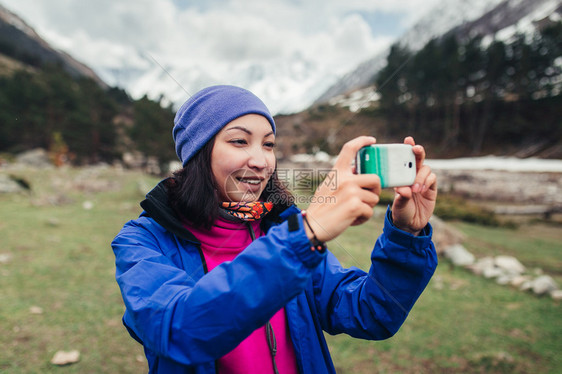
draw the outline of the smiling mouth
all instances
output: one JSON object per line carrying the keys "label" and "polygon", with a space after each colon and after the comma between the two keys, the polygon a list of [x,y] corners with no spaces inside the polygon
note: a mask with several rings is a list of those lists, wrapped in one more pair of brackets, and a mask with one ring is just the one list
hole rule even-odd
{"label": "smiling mouth", "polygon": [[238,177],[236,178],[239,182],[246,183],[252,185],[257,185],[261,184],[262,180],[261,179],[249,178],[242,178]]}

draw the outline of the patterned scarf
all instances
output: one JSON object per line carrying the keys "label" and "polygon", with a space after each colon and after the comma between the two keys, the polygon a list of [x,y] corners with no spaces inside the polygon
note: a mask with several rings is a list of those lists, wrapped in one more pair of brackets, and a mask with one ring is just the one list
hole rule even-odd
{"label": "patterned scarf", "polygon": [[228,214],[244,221],[253,221],[258,220],[262,218],[272,210],[273,206],[273,202],[261,202],[257,201],[255,202],[223,202],[221,206],[224,210]]}

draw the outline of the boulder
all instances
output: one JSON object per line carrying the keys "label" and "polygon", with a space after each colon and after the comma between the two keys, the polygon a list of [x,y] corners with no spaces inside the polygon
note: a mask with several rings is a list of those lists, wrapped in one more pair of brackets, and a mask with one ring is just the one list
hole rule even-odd
{"label": "boulder", "polygon": [[24,152],[16,156],[16,161],[17,163],[36,168],[52,168],[54,165],[50,162],[49,157],[47,151],[41,148],[37,148],[29,151]]}
{"label": "boulder", "polygon": [[509,256],[497,256],[494,260],[494,265],[499,268],[510,274],[516,274],[518,275],[524,273],[526,269],[515,257]]}
{"label": "boulder", "polygon": [[562,290],[554,290],[550,292],[550,295],[552,299],[558,301],[562,300]]}
{"label": "boulder", "polygon": [[0,174],[0,193],[14,193],[21,192],[24,190],[20,184],[15,181],[10,177],[8,175]]}
{"label": "boulder", "polygon": [[51,360],[51,363],[55,365],[62,366],[72,364],[78,362],[80,359],[80,352],[77,350],[72,350],[70,351],[57,351]]}
{"label": "boulder", "polygon": [[0,264],[6,264],[12,261],[12,255],[9,253],[0,253]]}
{"label": "boulder", "polygon": [[490,257],[484,257],[479,259],[474,263],[466,268],[470,269],[474,274],[479,275],[483,275],[484,273],[489,271],[489,269],[495,269],[494,258]]}
{"label": "boulder", "polygon": [[496,278],[496,283],[502,285],[506,285],[511,284],[512,281],[515,275],[503,272]]}
{"label": "boulder", "polygon": [[494,266],[494,267],[485,268],[482,274],[485,278],[497,278],[505,274],[501,269]]}
{"label": "boulder", "polygon": [[535,294],[540,295],[554,291],[558,289],[558,285],[556,283],[553,278],[547,275],[543,275],[535,279],[532,283],[532,289]]}
{"label": "boulder", "polygon": [[443,253],[445,257],[449,259],[454,265],[459,266],[465,266],[472,265],[475,261],[475,256],[467,250],[460,244],[450,245],[450,246],[446,247]]}
{"label": "boulder", "polygon": [[526,282],[530,281],[531,280],[530,276],[522,275],[517,275],[519,276],[515,276],[511,279],[510,284],[511,286],[519,288]]}

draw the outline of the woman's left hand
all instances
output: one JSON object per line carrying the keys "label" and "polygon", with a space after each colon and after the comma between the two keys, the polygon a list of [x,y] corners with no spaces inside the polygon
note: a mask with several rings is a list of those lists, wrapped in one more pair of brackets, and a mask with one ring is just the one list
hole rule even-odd
{"label": "woman's left hand", "polygon": [[395,188],[395,196],[392,208],[392,216],[394,224],[399,229],[418,235],[422,229],[426,226],[434,210],[437,196],[437,180],[436,176],[427,165],[424,165],[425,155],[425,149],[420,145],[415,145],[415,140],[411,137],[407,137],[403,143],[412,145],[416,160],[416,164],[417,174],[413,185],[408,187],[399,187]]}

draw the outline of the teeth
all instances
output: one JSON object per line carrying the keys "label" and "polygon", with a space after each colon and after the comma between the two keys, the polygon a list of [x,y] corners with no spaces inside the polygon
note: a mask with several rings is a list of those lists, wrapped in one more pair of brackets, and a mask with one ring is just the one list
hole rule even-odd
{"label": "teeth", "polygon": [[256,185],[260,184],[260,181],[258,180],[252,180],[244,179],[240,179],[241,182],[251,184]]}

